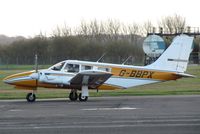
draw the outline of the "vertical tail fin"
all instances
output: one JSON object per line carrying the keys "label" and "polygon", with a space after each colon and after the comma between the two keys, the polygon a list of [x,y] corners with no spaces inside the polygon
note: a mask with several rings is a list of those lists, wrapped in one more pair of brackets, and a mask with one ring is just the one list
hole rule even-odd
{"label": "vertical tail fin", "polygon": [[186,35],[179,35],[177,36],[176,36],[171,44],[166,50],[155,62],[150,65],[147,66],[150,68],[155,69],[166,70],[180,72],[185,72],[187,68],[187,66],[189,59],[190,54],[192,50],[193,38],[195,37],[190,37]]}

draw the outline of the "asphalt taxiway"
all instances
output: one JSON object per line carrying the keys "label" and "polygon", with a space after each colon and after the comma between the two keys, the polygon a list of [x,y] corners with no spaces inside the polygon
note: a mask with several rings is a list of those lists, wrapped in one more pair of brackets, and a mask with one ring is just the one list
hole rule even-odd
{"label": "asphalt taxiway", "polygon": [[107,97],[91,98],[86,102],[71,102],[68,100],[63,99],[43,100],[38,100],[34,103],[29,103],[24,100],[6,100],[0,101],[0,134],[24,134],[22,133],[31,134],[41,134],[45,133],[52,134],[58,133],[89,134],[135,134],[133,133],[140,134],[200,134],[200,96],[190,95],[192,96],[166,96],[126,97]]}

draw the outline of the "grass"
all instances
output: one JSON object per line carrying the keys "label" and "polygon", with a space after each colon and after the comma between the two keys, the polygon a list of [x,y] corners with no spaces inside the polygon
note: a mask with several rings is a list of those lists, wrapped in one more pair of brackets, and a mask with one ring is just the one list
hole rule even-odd
{"label": "grass", "polygon": [[[98,93],[95,91],[90,91],[90,96],[135,96],[156,95],[200,95],[200,66],[189,66],[188,69],[187,73],[197,76],[196,78],[186,78],[180,79],[176,81],[172,81],[155,84],[153,84],[141,86],[136,87],[125,90],[105,91],[99,91]],[[2,79],[7,76],[16,73],[34,69],[34,67],[32,66],[26,65],[22,66],[10,65],[8,66],[0,66],[0,99],[8,99],[25,98],[26,94],[30,91],[24,90],[18,90],[13,88],[13,86],[7,85],[2,82]],[[50,89],[40,88],[39,88],[37,92],[37,97],[40,98],[63,98],[68,97],[69,90]],[[40,66],[40,68],[45,68],[50,66]]]}

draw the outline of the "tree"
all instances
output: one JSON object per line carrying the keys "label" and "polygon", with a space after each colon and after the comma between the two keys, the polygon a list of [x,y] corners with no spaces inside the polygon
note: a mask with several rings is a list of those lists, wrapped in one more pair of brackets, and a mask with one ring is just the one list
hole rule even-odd
{"label": "tree", "polygon": [[161,19],[162,20],[158,23],[159,27],[163,27],[166,31],[167,29],[167,32],[172,33],[181,33],[185,30],[186,26],[186,22],[185,18],[179,15],[175,14],[174,16],[167,16]]}
{"label": "tree", "polygon": [[143,35],[147,35],[147,33],[153,32],[153,28],[152,30],[153,26],[153,25],[151,21],[146,21],[143,26],[143,31],[142,29],[143,33],[142,31]]}

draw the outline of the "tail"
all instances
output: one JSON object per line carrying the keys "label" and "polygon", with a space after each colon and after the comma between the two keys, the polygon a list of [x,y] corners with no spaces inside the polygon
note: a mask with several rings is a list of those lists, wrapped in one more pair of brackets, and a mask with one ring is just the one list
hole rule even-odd
{"label": "tail", "polygon": [[150,65],[148,65],[148,68],[163,70],[166,70],[178,72],[182,73],[186,71],[189,59],[190,54],[192,50],[192,46],[194,37],[190,37],[186,35],[180,35],[176,36],[171,44],[166,50],[155,62]]}

